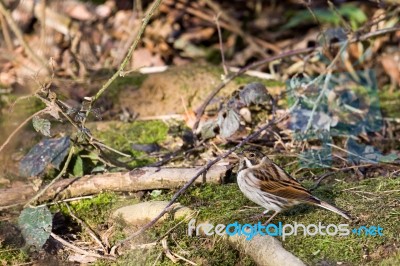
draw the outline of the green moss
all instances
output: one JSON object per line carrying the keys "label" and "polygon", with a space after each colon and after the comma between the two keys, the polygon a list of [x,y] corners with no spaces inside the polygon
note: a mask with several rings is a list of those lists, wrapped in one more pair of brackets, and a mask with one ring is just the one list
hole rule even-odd
{"label": "green moss", "polygon": [[[356,184],[351,184],[340,182],[333,185],[320,186],[314,193],[318,197],[349,211],[354,216],[361,217],[356,224],[350,224],[350,228],[362,226],[380,225],[384,230],[384,237],[360,236],[335,237],[329,236],[295,236],[289,237],[282,243],[286,248],[308,264],[314,264],[324,261],[337,262],[341,261],[353,264],[361,264],[365,262],[363,258],[365,248],[372,254],[383,244],[387,245],[399,243],[399,235],[395,233],[400,231],[400,226],[398,222],[399,212],[394,210],[393,206],[396,194],[387,192],[396,190],[400,184],[399,179],[369,179]],[[254,209],[243,212],[239,211],[246,205],[254,205],[242,195],[235,184],[221,186],[208,185],[194,189],[180,201],[196,210],[200,210],[199,220],[207,220],[214,223],[228,223],[236,221],[241,223],[254,221],[254,216],[261,213],[262,209]],[[274,222],[308,224],[321,222],[325,224],[334,224],[347,223],[341,217],[321,208],[302,205],[291,209],[277,216]],[[354,191],[353,187],[360,187]],[[306,182],[306,186],[312,184]],[[399,194],[397,191],[397,199]]]}
{"label": "green moss", "polygon": [[[284,247],[295,254],[308,264],[316,264],[323,261],[339,262],[344,262],[361,265],[365,262],[363,258],[366,249],[370,253],[374,252],[382,245],[399,243],[400,238],[398,234],[400,227],[398,220],[399,212],[396,213],[391,205],[395,199],[394,193],[386,193],[393,190],[400,185],[399,179],[369,179],[356,184],[338,183],[330,189],[323,190],[324,187],[319,188],[315,193],[318,197],[334,203],[344,209],[349,210],[352,215],[360,219],[355,223],[350,223],[340,217],[320,208],[306,207],[304,213],[296,214],[295,218],[282,216],[278,219],[284,223],[291,223],[295,222],[304,224],[308,224],[321,222],[326,225],[331,224],[349,223],[350,229],[365,225],[365,226],[380,225],[384,230],[384,236],[356,236],[352,234],[346,237],[332,236],[292,236],[287,238],[283,243]],[[294,210],[285,213],[293,213]],[[380,257],[379,254],[374,257]]]}
{"label": "green moss", "polygon": [[[398,234],[400,227],[398,220],[400,212],[393,207],[397,204],[400,197],[398,190],[400,179],[377,178],[365,180],[357,183],[348,183],[338,180],[344,175],[336,175],[333,182],[319,187],[312,193],[322,199],[334,204],[347,211],[354,217],[358,217],[357,221],[353,223],[347,221],[340,216],[321,208],[305,205],[300,205],[280,214],[274,219],[273,223],[293,224],[295,222],[307,225],[321,223],[325,225],[331,224],[350,223],[349,229],[361,226],[380,225],[384,230],[384,236],[375,237],[350,235],[345,237],[333,236],[289,236],[284,241],[278,236],[284,247],[309,265],[327,262],[334,264],[342,262],[352,265],[359,265],[369,263],[374,266],[379,261],[386,259],[381,265],[389,265],[398,264],[400,256],[389,252],[378,251],[384,246],[395,246],[399,244],[400,238]],[[258,215],[262,213],[263,208],[248,208],[256,205],[247,199],[240,191],[236,183],[221,185],[207,184],[191,188],[179,199],[180,203],[200,213],[194,218],[198,221],[207,221],[213,224],[222,223],[226,224],[235,222],[244,223],[256,223],[259,219]],[[168,234],[168,246],[170,250],[200,265],[254,265],[251,259],[230,247],[221,237],[187,236],[187,222],[168,220],[147,231],[145,244],[151,242],[164,235],[167,231],[176,226],[174,230]],[[115,265],[129,265],[134,261],[143,265],[149,265],[157,261],[156,265],[174,265],[164,254],[158,257],[162,252],[162,248],[158,245],[150,249],[131,251],[119,258]],[[156,200],[169,200],[175,191],[167,191],[157,196]],[[304,185],[309,188],[314,184],[310,181],[304,181]],[[363,258],[367,251],[370,256],[367,260]]]}
{"label": "green moss", "polygon": [[4,265],[22,265],[30,260],[28,254],[21,249],[17,249],[12,247],[0,245],[0,262]]}
{"label": "green moss", "polygon": [[[378,264],[381,266],[386,266],[399,265],[400,263],[400,252],[397,252],[395,256],[387,258],[388,259],[385,259]],[[373,263],[369,263],[369,265],[374,265]]]}
{"label": "green moss", "polygon": [[194,188],[179,201],[184,205],[188,206],[196,210],[200,211],[198,220],[208,221],[216,223],[227,223],[237,221],[235,220],[241,221],[247,218],[239,211],[242,206],[249,204],[248,200],[243,196],[243,198],[236,184],[228,184],[223,186],[213,185],[206,185]]}
{"label": "green moss", "polygon": [[[98,225],[106,223],[109,216],[111,210],[117,200],[117,196],[115,193],[107,192],[103,192],[90,199],[84,199],[74,202],[69,203],[70,208],[74,212],[76,216],[83,220],[95,229]],[[61,211],[64,215],[69,216],[69,211],[64,205],[60,205]],[[51,208],[54,212],[57,207],[56,205]]]}
{"label": "green moss", "polygon": [[245,85],[254,82],[258,82],[266,86],[268,90],[268,87],[280,87],[285,86],[285,83],[277,80],[271,80],[261,79],[259,78],[246,75],[242,75],[238,77],[233,80],[239,85]]}
{"label": "green moss", "polygon": [[111,122],[107,124],[108,126],[107,130],[101,131],[93,131],[93,133],[98,139],[102,140],[106,144],[113,148],[131,155],[136,159],[128,164],[131,166],[136,167],[145,165],[154,161],[154,158],[147,157],[145,153],[133,150],[131,147],[132,144],[148,144],[161,142],[165,140],[168,132],[168,127],[164,122],[155,120],[153,121],[138,121],[131,123],[121,123]]}
{"label": "green moss", "polygon": [[398,105],[398,104],[400,100],[400,92],[399,90],[391,92],[387,90],[381,90],[379,93],[380,106],[384,117],[396,118],[400,118],[400,109]]}

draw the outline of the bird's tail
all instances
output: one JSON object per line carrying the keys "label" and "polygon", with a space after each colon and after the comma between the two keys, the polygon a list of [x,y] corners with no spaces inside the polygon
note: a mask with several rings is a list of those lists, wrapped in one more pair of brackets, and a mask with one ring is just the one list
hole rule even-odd
{"label": "bird's tail", "polygon": [[336,213],[349,220],[351,220],[351,217],[344,211],[332,205],[327,203],[328,202],[320,201],[321,202],[317,205],[319,206],[326,209]]}

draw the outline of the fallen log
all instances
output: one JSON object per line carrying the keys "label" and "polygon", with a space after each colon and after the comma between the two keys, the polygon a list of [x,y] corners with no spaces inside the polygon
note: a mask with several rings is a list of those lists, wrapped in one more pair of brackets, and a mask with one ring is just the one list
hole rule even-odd
{"label": "fallen log", "polygon": [[282,247],[282,243],[273,237],[268,235],[262,236],[258,235],[254,236],[251,240],[246,240],[246,236],[242,235],[240,236],[236,235],[227,237],[228,242],[231,246],[240,251],[250,256],[257,265],[272,266],[283,266],[287,265],[296,266],[304,266],[305,264],[298,258],[288,251]]}
{"label": "fallen log", "polygon": [[[167,168],[145,167],[126,172],[107,173],[94,175],[87,175],[82,177],[65,179],[58,181],[45,192],[38,200],[40,202],[56,199],[62,199],[95,194],[105,191],[124,192],[134,192],[146,190],[163,189],[174,189],[182,186],[203,167],[185,168]],[[22,204],[35,195],[35,190],[33,185],[25,185],[17,187],[5,189],[0,189],[0,208],[11,205]],[[228,166],[214,165],[207,172],[204,178],[196,181],[197,184],[202,183],[222,183],[224,179],[226,172],[229,168]]]}

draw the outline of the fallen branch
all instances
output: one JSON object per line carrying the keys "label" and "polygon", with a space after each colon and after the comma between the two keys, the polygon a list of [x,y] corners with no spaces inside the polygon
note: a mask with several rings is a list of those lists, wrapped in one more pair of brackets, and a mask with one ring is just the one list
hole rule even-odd
{"label": "fallen branch", "polygon": [[227,237],[228,243],[236,249],[245,254],[250,256],[257,265],[272,266],[288,265],[297,266],[301,266],[305,265],[302,261],[291,253],[284,249],[279,241],[273,237],[268,235],[262,236],[258,235],[254,236],[251,240],[247,240],[245,235],[238,236],[237,235]]}
{"label": "fallen branch", "polygon": [[[64,179],[56,182],[43,193],[36,201],[41,202],[56,198],[68,198],[80,196],[96,194],[105,191],[127,192],[158,189],[171,189],[178,188],[189,181],[191,176],[195,175],[203,167],[187,168],[168,168],[144,167],[128,172],[107,173],[95,175],[89,175],[78,178],[74,178]],[[26,186],[0,190],[0,210],[9,207],[7,205],[24,204],[27,198],[31,198],[35,191],[32,184]],[[223,181],[225,174],[229,167],[227,166],[215,165],[209,169],[203,180],[198,180],[197,183],[220,183]]]}

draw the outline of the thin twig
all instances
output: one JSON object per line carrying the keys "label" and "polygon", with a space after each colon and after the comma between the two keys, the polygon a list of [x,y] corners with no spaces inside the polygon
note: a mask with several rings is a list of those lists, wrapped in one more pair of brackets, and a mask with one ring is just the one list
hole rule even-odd
{"label": "thin twig", "polygon": [[377,164],[378,162],[367,158],[354,153],[340,147],[334,144],[327,143],[325,144],[331,147],[335,148],[346,153],[354,156],[361,159],[366,161],[370,163]]}
{"label": "thin twig", "polygon": [[308,189],[311,191],[315,190],[320,184],[322,180],[336,173],[337,172],[328,172],[323,174],[322,174],[317,181],[312,188]]}
{"label": "thin twig", "polygon": [[113,257],[100,255],[98,254],[89,252],[78,247],[72,244],[55,234],[52,231],[50,235],[56,240],[62,244],[70,249],[75,251],[76,252],[87,256],[99,258],[104,259],[111,260],[115,261],[116,259]]}
{"label": "thin twig", "polygon": [[91,143],[95,144],[111,151],[122,156],[129,158],[133,157],[132,156],[128,154],[126,154],[111,147],[105,144],[95,140],[92,140]]}
{"label": "thin twig", "polygon": [[169,210],[172,205],[195,181],[198,178],[204,174],[216,163],[222,159],[226,158],[235,151],[240,148],[245,144],[252,139],[256,137],[269,127],[280,122],[288,116],[294,109],[298,104],[300,100],[296,100],[296,101],[286,114],[279,118],[280,119],[273,120],[261,127],[256,131],[248,136],[244,139],[237,145],[208,163],[195,175],[177,192],[174,195],[163,211],[160,212],[157,216],[144,226],[140,229],[128,237],[116,243],[114,247],[112,247],[111,251],[112,255],[121,245],[134,238],[141,234],[151,227]]}
{"label": "thin twig", "polygon": [[91,199],[95,196],[92,195],[88,195],[90,196],[83,196],[77,197],[66,199],[61,200],[53,202],[45,203],[46,204],[37,205],[37,207],[49,206],[61,203],[67,202],[78,201],[84,199]]}
{"label": "thin twig", "polygon": [[152,242],[148,243],[131,246],[130,249],[144,249],[149,247],[153,247],[157,245],[158,243],[164,239],[174,230],[180,225],[185,222],[190,221],[188,220],[194,217],[194,216],[198,216],[199,212],[193,212],[187,216],[186,217],[171,228],[165,233],[156,240]]}
{"label": "thin twig", "polygon": [[155,266],[157,263],[159,259],[160,261],[161,255],[162,257],[163,252],[159,252],[159,254],[156,258],[156,259],[152,265],[153,266]]}
{"label": "thin twig", "polygon": [[[314,115],[316,110],[317,109],[322,98],[325,94],[326,91],[328,91],[328,87],[330,79],[332,75],[331,71],[330,69],[327,75],[326,74],[325,81],[323,87],[314,103],[313,107],[311,111],[310,116],[305,129],[304,133],[307,133],[308,131],[311,127],[313,120]],[[340,53],[339,51],[338,56]],[[332,63],[334,61],[333,59]]]}
{"label": "thin twig", "polygon": [[160,242],[163,239],[179,226],[181,224],[188,221],[194,217],[196,216],[197,217],[199,213],[200,212],[192,212],[182,220],[175,225],[171,228],[164,234],[157,239],[156,242]]}
{"label": "thin twig", "polygon": [[13,51],[13,44],[11,38],[10,33],[7,26],[6,22],[3,15],[1,13],[0,15],[0,22],[3,35],[6,45],[6,46],[9,51]]}
{"label": "thin twig", "polygon": [[223,44],[221,30],[219,23],[219,21],[220,13],[218,13],[214,19],[214,20],[216,24],[218,33],[220,48],[221,55],[222,65],[224,71],[224,75],[227,76],[228,74],[228,72],[225,61],[224,49]]}
{"label": "thin twig", "polygon": [[355,38],[354,36],[350,41],[350,43],[361,41],[364,41],[371,38],[381,36],[379,35],[384,35],[388,33],[399,31],[400,31],[400,26],[396,26],[398,27],[391,27],[382,29],[367,33],[361,36],[357,36],[357,34],[355,34]]}
{"label": "thin twig", "polygon": [[88,233],[94,240],[96,242],[100,245],[103,250],[103,252],[106,254],[108,252],[106,247],[100,239],[97,233],[84,221],[75,215],[73,211],[71,209],[68,203],[64,202],[64,204],[67,208],[70,216],[76,220],[83,228],[88,231]]}
{"label": "thin twig", "polygon": [[[111,151],[126,157],[131,157],[129,154],[125,154],[110,147],[96,139],[90,132],[89,130],[85,130],[84,126],[77,123],[63,110],[70,108],[69,106],[62,101],[56,98],[55,92],[50,92],[49,95],[43,96],[39,91],[33,95],[39,99],[48,107],[42,111],[47,112],[52,112],[52,109],[56,108],[57,111],[62,114],[77,131],[83,133],[85,137],[89,144],[90,144],[97,150],[104,153],[103,148],[108,149]],[[111,162],[107,161],[106,164],[111,165],[115,165]],[[54,99],[49,100],[51,94],[53,94]]]}
{"label": "thin twig", "polygon": [[278,55],[269,57],[251,64],[242,68],[237,72],[227,77],[209,94],[202,104],[196,111],[196,121],[193,128],[195,132],[199,124],[200,119],[204,112],[206,108],[211,101],[219,92],[223,88],[230,82],[248,70],[255,68],[269,62],[277,60],[283,58],[306,53],[313,51],[317,49],[316,47],[311,47],[307,48],[289,51]]}
{"label": "thin twig", "polygon": [[[126,56],[119,68],[114,74],[102,87],[93,98],[91,103],[90,106],[91,107],[96,100],[103,94],[116,78],[120,76],[123,76],[123,72],[125,68],[130,60],[132,56],[133,52],[136,48],[139,42],[150,19],[158,8],[162,1],[163,0],[155,0],[151,8],[148,13],[143,20],[143,22],[137,35],[135,40],[130,47]],[[89,109],[88,112],[92,108],[87,108]]]}

